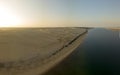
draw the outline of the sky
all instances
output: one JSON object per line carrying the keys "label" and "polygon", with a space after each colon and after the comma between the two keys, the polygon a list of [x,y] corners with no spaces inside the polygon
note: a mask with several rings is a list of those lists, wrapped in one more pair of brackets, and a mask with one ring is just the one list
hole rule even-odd
{"label": "sky", "polygon": [[[81,26],[112,26],[119,27],[120,25],[120,0],[0,0],[0,4],[2,9],[6,9],[12,12],[12,15],[10,14],[11,16],[15,16],[18,18],[14,18],[14,19],[10,21],[13,21],[13,23],[9,22],[7,23],[15,24],[14,21],[18,21],[16,20],[19,19],[22,21],[15,26],[19,26],[32,27],[51,26]],[[1,23],[1,19],[0,18],[0,23],[3,24],[5,23]],[[5,13],[0,13],[0,15],[4,14]],[[2,11],[1,8],[0,11]]]}

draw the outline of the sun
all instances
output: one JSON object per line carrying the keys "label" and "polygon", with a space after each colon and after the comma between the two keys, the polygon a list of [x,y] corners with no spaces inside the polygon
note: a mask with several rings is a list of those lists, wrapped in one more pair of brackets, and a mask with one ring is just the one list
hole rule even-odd
{"label": "sun", "polygon": [[21,20],[18,15],[17,16],[14,12],[10,11],[11,10],[6,7],[4,7],[0,5],[0,27],[16,27],[21,24]]}

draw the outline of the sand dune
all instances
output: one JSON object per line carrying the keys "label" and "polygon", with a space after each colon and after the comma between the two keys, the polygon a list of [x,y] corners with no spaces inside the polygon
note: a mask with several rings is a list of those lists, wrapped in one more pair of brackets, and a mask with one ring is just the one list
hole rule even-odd
{"label": "sand dune", "polygon": [[0,29],[0,75],[23,75],[22,72],[27,71],[29,72],[29,69],[37,67],[38,66],[39,68],[41,64],[45,62],[44,61],[48,59],[58,51],[66,45],[77,36],[85,32],[86,30],[87,29],[79,28],[28,28],[30,29],[24,28],[13,28],[11,29],[7,28],[3,28],[5,29]]}

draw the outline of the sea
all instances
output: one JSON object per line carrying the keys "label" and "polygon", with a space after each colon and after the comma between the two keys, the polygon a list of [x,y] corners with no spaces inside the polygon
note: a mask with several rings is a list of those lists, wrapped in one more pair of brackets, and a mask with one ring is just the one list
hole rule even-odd
{"label": "sea", "polygon": [[73,53],[72,53],[61,62],[56,65],[56,66],[52,68],[43,75],[120,75],[120,34],[119,30],[113,30],[102,28],[91,28],[93,29],[89,29],[86,37],[82,44],[81,44],[75,49]]}

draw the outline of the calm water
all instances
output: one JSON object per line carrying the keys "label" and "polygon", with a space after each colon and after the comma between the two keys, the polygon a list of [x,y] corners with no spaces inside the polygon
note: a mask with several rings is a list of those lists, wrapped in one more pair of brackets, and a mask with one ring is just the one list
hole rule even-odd
{"label": "calm water", "polygon": [[105,29],[99,28],[95,28],[97,29],[93,29],[89,30],[88,34],[83,43],[68,57],[63,61],[56,66],[44,75],[120,75],[120,41],[119,32],[117,31],[113,31]]}

